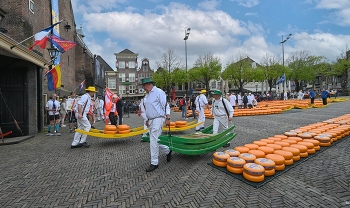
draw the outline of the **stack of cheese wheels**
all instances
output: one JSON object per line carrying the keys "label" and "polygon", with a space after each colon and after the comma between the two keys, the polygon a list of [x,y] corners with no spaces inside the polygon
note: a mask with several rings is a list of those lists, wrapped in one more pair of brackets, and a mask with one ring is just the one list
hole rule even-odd
{"label": "stack of cheese wheels", "polygon": [[187,121],[177,121],[176,120],[175,125],[177,128],[186,127],[187,125]]}
{"label": "stack of cheese wheels", "polygon": [[130,126],[129,126],[125,124],[121,124],[123,125],[118,125],[118,133],[121,134],[130,133]]}
{"label": "stack of cheese wheels", "polygon": [[275,162],[275,170],[278,170],[279,171],[284,169],[285,167],[285,158],[283,156],[276,154],[269,154],[264,157],[268,159],[269,159]]}
{"label": "stack of cheese wheels", "polygon": [[259,145],[253,144],[246,144],[243,146],[249,148],[249,150],[257,150],[259,147]]}
{"label": "stack of cheese wheels", "polygon": [[266,154],[264,155],[268,154],[272,154],[275,150],[274,148],[266,146],[262,146],[257,149],[261,151],[262,151]]}
{"label": "stack of cheese wheels", "polygon": [[331,138],[327,135],[321,134],[319,135],[314,137],[314,139],[318,140],[319,142],[319,146],[327,147],[331,145]]}
{"label": "stack of cheese wheels", "polygon": [[273,137],[278,138],[282,139],[280,140],[286,139],[289,137],[285,135],[276,135]]}
{"label": "stack of cheese wheels", "polygon": [[264,158],[265,156],[265,152],[264,152],[260,150],[249,150],[248,153],[251,154],[255,155],[257,159],[258,158]]}
{"label": "stack of cheese wheels", "polygon": [[283,150],[276,150],[275,149],[274,154],[277,154],[284,157],[285,159],[285,163],[283,164],[288,165],[292,165],[293,163],[293,154],[291,152]]}
{"label": "stack of cheese wheels", "polygon": [[227,165],[226,167],[229,172],[237,174],[242,174],[243,170],[243,166],[247,163],[246,162],[243,158],[235,157],[231,157],[227,159]]}
{"label": "stack of cheese wheels", "polygon": [[293,144],[289,146],[291,147],[299,149],[300,152],[299,156],[302,158],[304,158],[308,156],[308,151],[307,153],[308,148],[306,146],[299,144]]}
{"label": "stack of cheese wheels", "polygon": [[253,163],[256,158],[256,156],[252,154],[248,153],[241,153],[238,157],[243,159],[247,162],[245,163]]}
{"label": "stack of cheese wheels", "polygon": [[254,141],[253,144],[255,144],[259,146],[265,146],[268,144],[266,142],[258,141]]}
{"label": "stack of cheese wheels", "polygon": [[114,125],[105,125],[104,132],[104,134],[116,134],[117,132],[117,127]]}
{"label": "stack of cheese wheels", "polygon": [[281,138],[273,137],[269,137],[266,139],[273,140],[274,142],[278,141],[281,141],[282,139]]}
{"label": "stack of cheese wheels", "polygon": [[227,159],[231,157],[227,154],[223,152],[216,152],[213,154],[213,158],[214,157],[212,161],[214,165],[218,166],[219,167],[226,167],[227,165]]}
{"label": "stack of cheese wheels", "polygon": [[312,139],[313,138],[312,134],[308,133],[309,132],[305,132],[301,134],[298,134],[298,138],[299,137],[303,139]]}
{"label": "stack of cheese wheels", "polygon": [[281,149],[292,153],[293,155],[293,161],[299,161],[300,159],[300,150],[296,148],[292,147],[284,147]]}
{"label": "stack of cheese wheels", "polygon": [[243,177],[247,180],[254,182],[261,182],[263,181],[265,177],[264,176],[265,171],[264,167],[258,164],[254,163],[246,163],[243,167]]}
{"label": "stack of cheese wheels", "polygon": [[234,148],[234,150],[239,151],[241,153],[248,153],[249,150],[251,150],[247,147],[243,146],[238,146]]}
{"label": "stack of cheese wheels", "polygon": [[299,145],[303,145],[307,147],[308,149],[307,148],[307,152],[310,156],[310,154],[314,154],[316,151],[314,148],[314,144],[309,142],[301,141],[303,142],[298,142]]}
{"label": "stack of cheese wheels", "polygon": [[282,146],[277,144],[267,144],[266,147],[270,147],[274,149],[275,150],[282,150]]}
{"label": "stack of cheese wheels", "polygon": [[297,144],[298,141],[291,139],[286,139],[282,140],[282,142],[286,142],[290,144],[288,145],[293,144]]}
{"label": "stack of cheese wheels", "polygon": [[255,163],[260,165],[264,167],[265,170],[264,175],[267,176],[271,176],[275,174],[275,162],[273,160],[265,158],[257,158],[255,161]]}
{"label": "stack of cheese wheels", "polygon": [[[176,122],[170,122],[170,128],[175,128],[176,126]],[[166,126],[166,123],[164,123],[164,126]]]}
{"label": "stack of cheese wheels", "polygon": [[267,139],[262,139],[259,141],[266,142],[268,144],[272,144],[276,141]]}
{"label": "stack of cheese wheels", "polygon": [[288,131],[290,132],[285,132],[284,135],[286,135],[288,137],[293,137],[297,136],[297,133],[296,132]]}
{"label": "stack of cheese wheels", "polygon": [[239,151],[232,149],[227,149],[229,150],[225,150],[225,153],[229,155],[231,157],[239,157],[237,156],[241,153]]}
{"label": "stack of cheese wheels", "polygon": [[318,136],[323,135],[327,135],[327,137],[330,137],[334,142],[338,140],[338,134],[334,132],[328,131],[327,131],[323,132],[323,133],[318,135]]}
{"label": "stack of cheese wheels", "polygon": [[314,148],[316,151],[320,150],[320,145],[319,147],[320,142],[318,140],[314,139],[305,139],[302,141],[307,142],[313,143],[314,147]]}
{"label": "stack of cheese wheels", "polygon": [[287,142],[284,142],[283,140],[281,141],[277,141],[273,144],[275,144],[279,145],[283,147],[287,147],[291,145]]}

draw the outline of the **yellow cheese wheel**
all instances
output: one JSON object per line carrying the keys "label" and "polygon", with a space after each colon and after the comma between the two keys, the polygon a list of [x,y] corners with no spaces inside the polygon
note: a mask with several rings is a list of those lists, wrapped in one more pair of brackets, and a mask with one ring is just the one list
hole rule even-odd
{"label": "yellow cheese wheel", "polygon": [[305,132],[301,134],[298,134],[298,137],[301,137],[303,139],[309,139],[313,137],[312,135]]}
{"label": "yellow cheese wheel", "polygon": [[119,130],[118,132],[119,134],[123,134],[130,133],[130,129],[126,130]]}
{"label": "yellow cheese wheel", "polygon": [[265,177],[264,179],[264,174],[259,176],[247,174],[248,173],[243,172],[243,176],[246,180],[254,182],[260,182],[264,181]]}
{"label": "yellow cheese wheel", "polygon": [[265,139],[261,139],[260,141],[265,142],[268,144],[273,144],[274,142],[274,140]]}
{"label": "yellow cheese wheel", "polygon": [[292,137],[297,136],[297,133],[295,132],[285,132],[284,135],[286,135],[288,137]]}
{"label": "yellow cheese wheel", "polygon": [[312,149],[308,149],[307,152],[310,156],[310,154],[315,154],[316,151],[313,147]]}
{"label": "yellow cheese wheel", "polygon": [[186,125],[187,123],[187,121],[175,121],[175,124],[176,126],[181,125]]}
{"label": "yellow cheese wheel", "polygon": [[322,133],[322,131],[312,130],[307,132],[303,133],[305,134],[308,134],[312,136],[313,137],[317,135]]}
{"label": "yellow cheese wheel", "polygon": [[215,166],[222,167],[226,167],[227,166],[227,162],[219,161],[217,161],[217,160],[213,158],[212,161]]}
{"label": "yellow cheese wheel", "polygon": [[285,165],[288,165],[286,166],[291,165],[293,164],[293,159],[288,159],[290,160],[285,160]]}
{"label": "yellow cheese wheel", "polygon": [[277,165],[275,166],[275,170],[280,171],[285,169],[285,164],[280,164],[282,165]]}
{"label": "yellow cheese wheel", "polygon": [[265,153],[263,151],[259,150],[250,150],[247,152],[256,156],[256,158],[264,158],[265,157]]}
{"label": "yellow cheese wheel", "polygon": [[256,156],[252,154],[248,153],[243,153],[238,156],[238,157],[243,159],[247,162],[245,163],[253,163],[256,158]]}
{"label": "yellow cheese wheel", "polygon": [[255,144],[259,146],[265,146],[268,144],[266,142],[258,141],[254,141],[253,144]]}
{"label": "yellow cheese wheel", "polygon": [[130,130],[130,127],[128,125],[124,124],[120,125],[118,125],[118,133],[119,131]]}
{"label": "yellow cheese wheel", "polygon": [[251,150],[247,147],[242,146],[238,146],[233,149],[236,150],[240,152],[241,153],[248,153],[249,150]]}
{"label": "yellow cheese wheel", "polygon": [[320,150],[320,146],[316,146],[313,148],[317,151]]}
{"label": "yellow cheese wheel", "polygon": [[236,174],[242,174],[243,172],[243,168],[240,168],[232,167],[228,165],[227,164],[226,169],[230,172]]}
{"label": "yellow cheese wheel", "polygon": [[117,129],[118,128],[114,125],[105,125],[105,126],[104,130],[109,131],[116,131]]}
{"label": "yellow cheese wheel", "polygon": [[225,162],[226,162],[229,157],[230,159],[230,155],[225,153],[226,152],[215,152],[213,155],[214,159],[218,161]]}
{"label": "yellow cheese wheel", "polygon": [[287,142],[279,141],[274,143],[275,144],[282,146],[282,148],[285,147],[287,147],[291,145]]}
{"label": "yellow cheese wheel", "polygon": [[298,155],[302,158],[308,157],[308,152],[302,152]]}
{"label": "yellow cheese wheel", "polygon": [[267,139],[275,141],[281,141],[282,139],[281,138],[273,137],[268,137]]}
{"label": "yellow cheese wheel", "polygon": [[273,160],[266,158],[258,158],[253,161],[257,164],[258,164],[264,167],[266,171],[267,170],[270,170],[275,168],[275,162]]}
{"label": "yellow cheese wheel", "polygon": [[170,122],[170,126],[176,126],[176,123],[174,122]]}
{"label": "yellow cheese wheel", "polygon": [[104,130],[104,134],[116,134],[117,133],[116,129],[115,131],[112,131]]}
{"label": "yellow cheese wheel", "polygon": [[302,153],[306,152],[308,148],[306,146],[298,144],[293,144],[289,146],[295,148],[299,149],[300,153]]}
{"label": "yellow cheese wheel", "polygon": [[293,154],[290,152],[283,150],[276,150],[275,149],[274,154],[277,154],[282,156],[286,159],[284,160],[289,160],[293,158]]}
{"label": "yellow cheese wheel", "polygon": [[329,143],[331,139],[330,137],[322,135],[318,135],[320,136],[316,136],[313,138],[317,140],[321,143]]}
{"label": "yellow cheese wheel", "polygon": [[251,175],[259,176],[260,175],[264,175],[265,170],[264,167],[258,164],[254,163],[246,163],[243,167],[243,171],[248,174]]}
{"label": "yellow cheese wheel", "polygon": [[320,145],[319,146],[323,147],[327,147],[331,146],[331,142],[320,142]]}
{"label": "yellow cheese wheel", "polygon": [[244,146],[249,148],[249,150],[257,150],[259,147],[259,145],[255,144],[245,144]]}
{"label": "yellow cheese wheel", "polygon": [[282,148],[282,146],[277,144],[268,144],[265,146],[273,148],[275,150],[281,150]]}
{"label": "yellow cheese wheel", "polygon": [[300,155],[296,156],[293,156],[293,161],[299,161],[300,159]]}
{"label": "yellow cheese wheel", "polygon": [[296,148],[292,147],[284,147],[281,149],[292,153],[294,157],[295,156],[299,156],[300,152],[300,150]]}
{"label": "yellow cheese wheel", "polygon": [[282,140],[282,142],[286,142],[290,144],[297,144],[298,141],[291,139],[286,139]]}
{"label": "yellow cheese wheel", "polygon": [[314,144],[309,142],[303,142],[305,141],[301,142],[298,142],[299,145],[303,145],[307,147],[309,149],[313,149],[314,148]]}
{"label": "yellow cheese wheel", "polygon": [[314,139],[305,139],[302,141],[307,142],[309,142],[314,144],[314,148],[316,146],[320,146],[319,145],[320,142],[318,140]]}
{"label": "yellow cheese wheel", "polygon": [[260,150],[264,152],[266,154],[272,154],[273,153],[275,149],[271,147],[263,146],[259,147],[258,150]]}
{"label": "yellow cheese wheel", "polygon": [[282,139],[286,139],[289,138],[285,135],[277,135],[273,136],[276,138],[280,138],[282,141]]}
{"label": "yellow cheese wheel", "polygon": [[244,164],[246,164],[246,162],[243,158],[235,157],[231,157],[227,159],[227,166],[229,166],[237,168],[243,168]]}
{"label": "yellow cheese wheel", "polygon": [[285,162],[285,158],[283,156],[275,154],[269,154],[264,157],[268,159],[269,159],[275,162],[276,165],[282,165],[283,163],[283,166]]}
{"label": "yellow cheese wheel", "polygon": [[239,151],[232,149],[227,149],[229,150],[225,150],[225,153],[229,155],[231,157],[239,157],[237,156],[241,153]]}
{"label": "yellow cheese wheel", "polygon": [[288,137],[288,140],[294,140],[298,142],[301,141],[303,141],[303,139],[299,137]]}
{"label": "yellow cheese wheel", "polygon": [[275,174],[275,169],[271,169],[269,170],[265,170],[264,176],[265,175],[266,176],[271,176]]}

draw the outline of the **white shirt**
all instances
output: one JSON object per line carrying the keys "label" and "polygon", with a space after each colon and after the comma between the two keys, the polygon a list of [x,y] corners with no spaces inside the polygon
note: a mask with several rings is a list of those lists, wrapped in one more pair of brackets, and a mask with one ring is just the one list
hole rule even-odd
{"label": "white shirt", "polygon": [[204,109],[204,106],[208,104],[208,102],[206,96],[204,94],[200,94],[199,97],[198,95],[195,101],[196,107],[200,109]]}
{"label": "white shirt", "polygon": [[221,97],[219,100],[214,99],[213,101],[212,108],[212,113],[214,116],[218,116],[218,117],[227,115],[224,105],[223,104],[223,100],[224,102],[226,107],[229,114],[229,117],[232,118],[234,112],[233,108],[230,103],[227,99]]}
{"label": "white shirt", "polygon": [[[60,105],[59,101],[50,99],[46,104],[46,108],[48,108],[49,112],[48,110],[49,115],[58,115],[59,113]],[[54,110],[56,111],[51,111]]]}
{"label": "white shirt", "polygon": [[252,104],[252,100],[254,99],[254,95],[250,94],[252,95],[249,95],[247,96],[248,100],[248,104]]}
{"label": "white shirt", "polygon": [[170,115],[170,108],[166,101],[166,95],[164,91],[154,86],[150,92],[146,94],[144,104],[145,102],[146,116],[149,119],[153,119],[159,117],[164,117],[164,119],[166,115]]}
{"label": "white shirt", "polygon": [[236,96],[232,94],[229,96],[229,99],[231,106],[236,106]]}
{"label": "white shirt", "polygon": [[[91,98],[89,94],[87,93],[86,93],[77,101],[77,105],[75,105],[75,111],[78,112],[78,105],[81,105],[82,110],[84,110],[82,113],[83,116],[87,114],[89,111],[91,103]],[[85,106],[85,109],[84,108]]]}
{"label": "white shirt", "polygon": [[140,109],[142,118],[147,119],[146,114],[145,103],[146,97],[145,97],[142,99],[141,100],[139,105]]}

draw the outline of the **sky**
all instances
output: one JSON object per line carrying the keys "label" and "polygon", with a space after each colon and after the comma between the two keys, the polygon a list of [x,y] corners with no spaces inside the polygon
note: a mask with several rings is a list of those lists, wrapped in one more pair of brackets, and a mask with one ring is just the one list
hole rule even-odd
{"label": "sky", "polygon": [[192,68],[195,62],[199,57],[210,53],[221,59],[223,71],[229,62],[236,60],[240,55],[245,54],[260,64],[265,54],[274,55],[282,60],[282,46],[280,42],[291,34],[290,38],[284,44],[284,55],[286,61],[290,54],[306,50],[310,55],[323,56],[330,62],[335,61],[350,48],[350,0],[344,0],[206,0],[202,1],[190,0],[98,0],[71,0],[77,29],[81,27],[85,36],[84,41],[92,53],[99,55],[115,70],[115,54],[127,49],[138,54],[138,63],[144,58],[149,58],[151,69],[157,69],[156,61],[171,48],[182,62],[181,66],[185,68],[186,59],[184,38],[186,29],[190,28],[190,35],[186,41],[188,69]]}

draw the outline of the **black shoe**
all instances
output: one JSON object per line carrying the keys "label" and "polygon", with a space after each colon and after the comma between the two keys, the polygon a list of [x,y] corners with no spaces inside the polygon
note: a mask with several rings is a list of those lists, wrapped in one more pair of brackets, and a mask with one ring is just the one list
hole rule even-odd
{"label": "black shoe", "polygon": [[91,126],[91,129],[97,129],[93,126]]}
{"label": "black shoe", "polygon": [[88,148],[91,146],[85,142],[80,144],[82,145],[80,146]]}
{"label": "black shoe", "polygon": [[201,130],[199,129],[197,130],[196,128],[196,132],[199,132]]}
{"label": "black shoe", "polygon": [[201,127],[200,130],[203,130],[204,128],[205,127]]}
{"label": "black shoe", "polygon": [[155,165],[151,164],[146,170],[146,172],[151,172],[158,168],[158,165]]}
{"label": "black shoe", "polygon": [[76,145],[75,146],[71,145],[71,149],[78,148],[82,147],[82,144],[80,143]]}
{"label": "black shoe", "polygon": [[171,156],[172,152],[170,149],[170,151],[167,155],[167,162],[170,162],[172,158],[172,154]]}
{"label": "black shoe", "polygon": [[230,143],[228,143],[223,146],[224,147],[229,147],[230,145]]}

